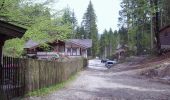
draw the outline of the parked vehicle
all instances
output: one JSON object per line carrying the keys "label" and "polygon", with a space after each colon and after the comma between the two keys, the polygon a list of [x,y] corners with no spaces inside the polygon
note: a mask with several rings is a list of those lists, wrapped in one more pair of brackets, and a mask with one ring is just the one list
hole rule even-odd
{"label": "parked vehicle", "polygon": [[105,65],[108,69],[109,69],[117,63],[116,61],[112,61],[110,60],[106,62]]}
{"label": "parked vehicle", "polygon": [[105,58],[103,59],[101,59],[101,63],[105,63],[110,60]]}

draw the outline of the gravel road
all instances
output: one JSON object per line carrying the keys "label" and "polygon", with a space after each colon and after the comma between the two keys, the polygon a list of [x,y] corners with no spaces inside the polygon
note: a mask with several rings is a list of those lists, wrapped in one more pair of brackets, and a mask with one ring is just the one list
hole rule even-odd
{"label": "gravel road", "polygon": [[170,100],[170,85],[168,85],[156,82],[150,81],[149,79],[145,79],[137,77],[136,76],[140,69],[132,70],[125,71],[125,70],[120,71],[120,70],[116,72],[115,69],[121,67],[125,68],[126,64],[120,64],[111,69],[106,69],[103,64],[101,64],[99,60],[90,60],[89,63],[89,68],[86,70],[81,72],[80,74],[75,81],[70,84],[63,89],[55,92],[46,96],[38,97],[32,97],[25,99],[28,100]]}

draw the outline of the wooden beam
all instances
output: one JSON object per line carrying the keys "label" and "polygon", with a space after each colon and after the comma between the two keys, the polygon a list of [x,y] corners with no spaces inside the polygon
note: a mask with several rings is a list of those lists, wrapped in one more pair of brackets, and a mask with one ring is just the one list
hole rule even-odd
{"label": "wooden beam", "polygon": [[9,39],[9,37],[5,35],[1,34],[0,33],[0,38],[1,42]]}
{"label": "wooden beam", "polygon": [[10,38],[17,37],[22,37],[23,34],[19,34],[18,32],[11,29],[8,29],[0,26],[0,34],[6,35]]}
{"label": "wooden beam", "polygon": [[[0,43],[0,79],[2,79],[2,74],[1,76],[2,72],[2,50],[4,43],[5,42],[1,40]],[[0,83],[1,85],[1,80]],[[1,89],[0,91],[1,93]]]}
{"label": "wooden beam", "polygon": [[[2,49],[5,41],[4,41],[1,39],[0,40],[1,40],[0,43],[0,79],[2,79]],[[1,87],[0,88],[0,98],[4,100],[8,100],[7,99],[6,97],[7,97],[4,93]],[[0,81],[0,86],[2,83],[2,81]],[[1,35],[0,38],[3,38],[2,37]]]}
{"label": "wooden beam", "polygon": [[0,67],[2,67],[1,60],[2,62],[2,52],[3,46],[5,41],[0,41]]}

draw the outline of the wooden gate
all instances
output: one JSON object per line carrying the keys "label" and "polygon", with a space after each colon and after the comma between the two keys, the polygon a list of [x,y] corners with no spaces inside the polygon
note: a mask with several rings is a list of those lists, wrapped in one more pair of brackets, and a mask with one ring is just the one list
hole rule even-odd
{"label": "wooden gate", "polygon": [[9,100],[13,98],[23,96],[25,91],[24,92],[25,88],[25,71],[24,66],[20,66],[23,64],[21,64],[21,60],[20,58],[4,57],[3,58],[1,72],[1,85],[0,83],[1,90],[6,96]]}

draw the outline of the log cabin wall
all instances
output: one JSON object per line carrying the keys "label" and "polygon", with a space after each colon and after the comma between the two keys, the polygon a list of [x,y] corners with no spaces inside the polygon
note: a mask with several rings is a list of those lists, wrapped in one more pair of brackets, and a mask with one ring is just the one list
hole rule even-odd
{"label": "log cabin wall", "polygon": [[52,47],[52,51],[59,52],[60,52],[64,53],[65,51],[65,42],[58,40],[55,41],[51,43],[47,43]]}
{"label": "log cabin wall", "polygon": [[164,29],[160,32],[160,37],[161,49],[170,49],[170,27],[168,27]]}

